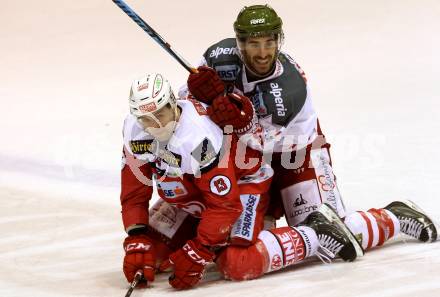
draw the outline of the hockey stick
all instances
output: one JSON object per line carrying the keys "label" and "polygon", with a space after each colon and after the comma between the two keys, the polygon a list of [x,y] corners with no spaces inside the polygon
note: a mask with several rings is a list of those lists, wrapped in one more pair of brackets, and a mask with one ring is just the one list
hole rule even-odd
{"label": "hockey stick", "polygon": [[131,283],[130,287],[127,292],[125,296],[126,297],[130,297],[134,289],[138,284],[139,282],[143,280],[143,274],[141,270],[140,270],[136,272],[133,282]]}
{"label": "hockey stick", "polygon": [[197,70],[188,63],[187,61],[171,48],[171,45],[167,42],[150,26],[130,8],[124,1],[120,0],[111,0],[122,10],[140,27],[151,37],[164,49],[172,56],[187,70],[191,73],[197,73]]}

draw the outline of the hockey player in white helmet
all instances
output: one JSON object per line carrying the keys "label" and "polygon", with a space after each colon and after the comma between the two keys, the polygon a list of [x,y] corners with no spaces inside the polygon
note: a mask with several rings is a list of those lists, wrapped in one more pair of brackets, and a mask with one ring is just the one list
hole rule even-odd
{"label": "hockey player in white helmet", "polygon": [[[304,73],[292,57],[281,49],[284,37],[281,19],[272,7],[265,5],[253,5],[244,8],[240,11],[234,24],[235,37],[224,39],[212,45],[204,52],[198,72],[189,74],[187,85],[181,89],[181,96],[188,96],[209,104],[208,111],[212,120],[222,127],[233,125],[236,131],[242,132],[251,128],[252,110],[248,105],[253,105],[258,120],[257,127],[262,133],[261,141],[249,143],[264,152],[274,171],[274,176],[270,191],[271,197],[271,214],[278,218],[284,214],[290,226],[295,226],[302,221],[323,203],[328,203],[345,221],[351,230],[362,239],[362,246],[366,249],[381,245],[401,232],[424,242],[432,242],[438,240],[438,228],[426,214],[412,202],[394,202],[383,208],[347,214],[333,172],[329,145],[319,125],[317,114],[313,106],[309,85]],[[233,93],[242,95],[239,101],[233,98]]]}
{"label": "hockey player in white helmet", "polygon": [[[168,282],[177,289],[185,289],[196,285],[202,277],[205,266],[216,260],[220,270],[226,277],[238,280],[255,278],[267,273],[299,262],[308,257],[319,255],[332,258],[336,254],[349,261],[354,260],[363,251],[354,237],[328,206],[314,213],[314,220],[306,222],[301,227],[288,227],[262,231],[268,204],[268,191],[273,172],[271,168],[261,162],[261,153],[248,147],[240,149],[236,135],[224,135],[219,127],[207,116],[206,105],[194,100],[176,100],[169,83],[160,73],[149,73],[135,80],[131,87],[129,101],[130,113],[125,119],[123,132],[124,136],[123,163],[121,174],[121,201],[123,225],[128,234],[123,244],[125,252],[123,271],[128,281],[132,282],[136,272],[140,270],[148,281],[153,281],[156,269],[173,268],[173,274]],[[161,199],[153,205],[149,206],[154,184]],[[326,236],[331,244],[331,251],[321,246],[318,237]],[[252,271],[244,276],[239,273],[241,269]],[[237,252],[241,260],[237,262]],[[241,157],[244,162],[237,162]]]}
{"label": "hockey player in white helmet", "polygon": [[160,141],[167,141],[173,133],[181,112],[177,107],[176,99],[173,93],[169,82],[163,79],[162,75],[153,73],[147,76],[144,76],[134,81],[130,90],[129,104],[130,108],[130,113],[136,117],[140,124],[144,127],[146,131],[156,139]]}

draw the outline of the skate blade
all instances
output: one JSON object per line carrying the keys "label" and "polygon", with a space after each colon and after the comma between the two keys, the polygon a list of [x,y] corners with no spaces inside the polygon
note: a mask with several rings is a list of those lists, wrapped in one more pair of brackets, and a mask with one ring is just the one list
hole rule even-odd
{"label": "skate blade", "polygon": [[349,238],[350,242],[352,242],[356,252],[357,257],[361,257],[364,255],[364,251],[362,247],[356,238],[335,212],[332,207],[325,203],[323,203],[320,207],[318,211],[328,219],[329,221],[337,224]]}

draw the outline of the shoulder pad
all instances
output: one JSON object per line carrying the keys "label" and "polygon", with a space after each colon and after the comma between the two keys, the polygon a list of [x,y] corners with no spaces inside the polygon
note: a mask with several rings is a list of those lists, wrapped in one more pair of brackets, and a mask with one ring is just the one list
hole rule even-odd
{"label": "shoulder pad", "polygon": [[216,70],[222,80],[227,81],[234,81],[238,77],[238,73],[241,68],[242,63],[238,55],[238,50],[235,38],[229,38],[221,41],[213,45],[205,52],[204,57],[208,66]]}
{"label": "shoulder pad", "polygon": [[257,84],[254,94],[249,94],[258,115],[261,116],[271,115],[273,123],[283,126],[288,125],[291,120],[302,110],[307,98],[307,89],[305,81],[296,67],[292,62],[291,58],[280,52],[279,60],[282,65],[283,70],[280,75],[269,80]]}
{"label": "shoulder pad", "polygon": [[179,100],[178,105],[182,110],[182,114],[174,134],[168,145],[169,150],[181,156],[182,169],[184,173],[195,174],[200,171],[201,167],[207,166],[213,162],[213,157],[215,157],[220,150],[223,140],[223,134],[221,129],[214,123],[210,119],[205,113],[205,105],[201,103],[194,104],[191,100]]}
{"label": "shoulder pad", "polygon": [[154,138],[150,135],[145,132],[138,124],[135,117],[129,114],[124,121],[123,136],[124,145],[130,154],[136,155],[136,158],[143,160],[150,161],[154,159],[153,153],[154,151]]}

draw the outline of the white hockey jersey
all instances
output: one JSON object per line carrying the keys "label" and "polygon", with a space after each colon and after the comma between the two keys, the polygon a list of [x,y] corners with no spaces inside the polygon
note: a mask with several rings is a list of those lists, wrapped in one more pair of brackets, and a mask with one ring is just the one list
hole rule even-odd
{"label": "white hockey jersey", "polygon": [[[239,57],[235,38],[228,38],[213,45],[206,51],[200,64],[214,68],[228,87],[228,91],[243,94],[251,99],[257,114],[259,127],[257,126],[252,135],[244,135],[241,140],[247,142],[249,146],[259,150],[276,152],[293,151],[303,148],[314,141],[318,134],[317,115],[313,107],[310,91],[306,84],[304,73],[297,64],[288,54],[281,52],[276,62],[274,74],[257,81],[248,81],[243,64]],[[180,97],[189,94],[185,84],[179,91]],[[255,133],[260,133],[262,137],[256,137]]]}

